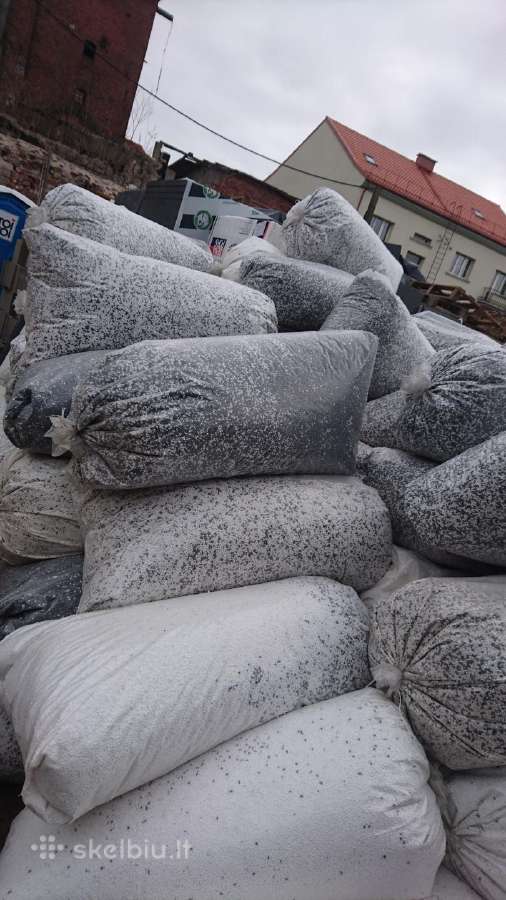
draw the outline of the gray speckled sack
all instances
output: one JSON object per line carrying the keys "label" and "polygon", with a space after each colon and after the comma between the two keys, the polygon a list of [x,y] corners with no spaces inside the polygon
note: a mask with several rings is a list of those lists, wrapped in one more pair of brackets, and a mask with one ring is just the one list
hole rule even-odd
{"label": "gray speckled sack", "polygon": [[81,521],[85,536],[85,561],[80,612],[137,603],[305,575],[327,576],[362,591],[378,581],[389,566],[392,551],[390,521],[387,510],[377,493],[354,478],[334,476],[281,476],[219,480],[132,492],[80,491]]}
{"label": "gray speckled sack", "polygon": [[506,432],[502,433],[427,472],[406,486],[396,504],[397,530],[402,536],[402,543],[444,565],[468,565],[470,559],[506,568]]}
{"label": "gray speckled sack", "polygon": [[302,260],[257,253],[242,261],[240,268],[240,281],[249,287],[260,291],[270,297],[274,303],[278,319],[279,331],[299,331],[314,330],[320,328],[327,316],[352,283],[354,276],[333,267]]}
{"label": "gray speckled sack", "polygon": [[432,757],[452,769],[502,766],[506,764],[506,597],[499,601],[488,594],[482,582],[477,589],[462,579],[428,579],[415,582],[374,607],[371,619],[369,654],[371,669],[377,687],[386,691],[396,703],[401,703],[417,736]]}
{"label": "gray speckled sack", "polygon": [[48,360],[43,360],[23,370],[17,379],[13,393],[5,411],[4,422],[4,429],[12,444],[19,448],[42,454],[52,455],[52,440],[45,436],[51,425],[50,417],[69,413],[73,392],[77,383],[85,378],[88,372],[107,356],[111,351],[99,350],[59,357]]}
{"label": "gray speckled sack", "polygon": [[425,310],[413,316],[415,323],[429,341],[433,347],[437,351],[466,344],[477,344],[483,348],[493,349],[501,346],[498,342],[481,332],[475,330],[430,310]]}
{"label": "gray speckled sack", "polygon": [[163,775],[238,734],[298,708],[363,688],[370,680],[367,654],[368,614],[353,589],[323,578],[300,578],[87,614],[22,630],[0,646],[0,696],[12,720],[25,762],[24,804],[50,823],[74,821],[95,807]]}
{"label": "gray speckled sack", "polygon": [[[40,843],[41,819],[25,808],[15,821],[0,860],[0,877],[4,896],[10,900],[129,900],[175,898],[242,900],[358,900],[428,898],[444,851],[444,831],[434,795],[427,784],[429,772],[426,756],[398,709],[371,688],[302,708],[242,734],[171,773],[117,799],[69,825],[50,829],[61,849],[49,863],[29,848]],[[119,852],[121,840],[126,848],[129,835],[135,844],[154,846],[156,854],[136,861]],[[90,840],[102,850],[79,860],[72,848],[88,848]],[[106,844],[116,849],[116,854],[104,856]]]}
{"label": "gray speckled sack", "polygon": [[435,788],[447,835],[447,849],[445,863],[486,900],[504,900],[506,893],[506,769],[482,769],[475,773],[450,774]]}
{"label": "gray speckled sack", "polygon": [[439,351],[425,364],[404,380],[402,390],[371,402],[367,405],[361,435],[366,443],[403,449],[439,462],[448,460],[494,435],[506,430],[506,353],[500,346],[488,348],[473,343]]}
{"label": "gray speckled sack", "polygon": [[0,640],[19,628],[34,623],[73,615],[76,611],[81,597],[83,557],[77,555],[46,560],[42,562],[4,568],[0,573]]}
{"label": "gray speckled sack", "polygon": [[12,724],[8,715],[4,710],[2,705],[0,705],[0,783],[22,783],[24,778],[24,771],[22,757]]}
{"label": "gray speckled sack", "polygon": [[308,333],[144,342],[114,353],[89,373],[74,394],[69,418],[54,417],[51,433],[56,452],[69,449],[75,457],[78,476],[90,485],[108,488],[139,488],[251,474],[350,474],[354,473],[356,447],[377,345],[376,337],[360,332]]}
{"label": "gray speckled sack", "polygon": [[125,253],[137,256],[144,256],[208,272],[211,268],[214,259],[207,247],[203,244],[171,230],[151,220],[136,214],[121,206],[108,201],[74,184],[64,184],[48,192],[41,205],[29,213],[27,229],[46,222],[66,231],[112,247]]}
{"label": "gray speckled sack", "polygon": [[28,263],[28,299],[26,313],[27,346],[22,361],[25,366],[40,360],[91,350],[116,349],[146,339],[159,339],[247,333],[269,333],[278,330],[275,309],[270,299],[244,286],[201,272],[144,257],[133,257],[112,248],[68,233],[50,225],[43,225],[25,233],[30,252]]}
{"label": "gray speckled sack", "polygon": [[32,455],[20,450],[13,450],[4,459],[0,468],[0,558],[11,565],[81,553],[82,544],[81,535],[75,512],[69,474],[68,465],[65,461]]}
{"label": "gray speckled sack", "polygon": [[288,256],[323,263],[356,275],[370,268],[385,275],[396,292],[403,273],[401,265],[393,256],[368,224],[347,200],[331,188],[320,188],[294,205],[287,215],[283,228]]}
{"label": "gray speckled sack", "polygon": [[387,278],[380,273],[369,270],[357,275],[349,289],[339,301],[322,325],[322,330],[334,330],[351,329],[368,331],[376,335],[379,341],[378,350],[369,392],[371,400],[399,389],[404,378],[414,367],[430,359],[435,352],[417,328],[405,305],[395,294]]}

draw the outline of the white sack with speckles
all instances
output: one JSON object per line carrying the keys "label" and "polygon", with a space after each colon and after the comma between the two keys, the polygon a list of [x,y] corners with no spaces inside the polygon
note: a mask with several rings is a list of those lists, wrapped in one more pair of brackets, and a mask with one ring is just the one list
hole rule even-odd
{"label": "white sack with speckles", "polygon": [[144,256],[204,271],[210,271],[214,259],[206,246],[129,210],[125,207],[108,201],[74,184],[63,184],[48,192],[41,205],[29,214],[27,230],[42,222],[46,222],[66,231],[112,247],[125,253],[137,256]]}
{"label": "white sack with speckles", "polygon": [[[427,784],[429,773],[426,757],[400,712],[376,691],[366,689],[297,710],[247,732],[157,780],[107,804],[70,825],[50,828],[56,844],[63,846],[49,863],[29,850],[47,829],[31,811],[25,809],[15,821],[0,860],[0,882],[8,900],[150,900],[180,897],[196,900],[309,900],[420,900],[430,898],[435,876],[444,853],[444,831],[434,795]],[[128,838],[135,843],[166,847],[166,859],[121,859],[119,849],[122,838],[126,849]],[[75,845],[86,849],[91,838],[94,846],[115,845],[118,849],[112,861],[102,857],[76,859]],[[180,858],[168,859],[177,854],[176,840],[180,839]]]}
{"label": "white sack with speckles", "polygon": [[506,896],[506,769],[483,769],[478,772],[449,775],[441,785],[440,806],[447,835],[447,849],[445,862],[463,881],[467,883],[485,900],[503,900]]}
{"label": "white sack with speckles", "polygon": [[85,541],[85,561],[80,612],[126,605],[306,575],[328,576],[360,592],[378,581],[389,566],[392,551],[390,519],[387,510],[377,493],[354,478],[334,476],[276,476],[214,480],[141,491],[111,492],[82,489],[77,497]]}
{"label": "white sack with speckles", "polygon": [[27,345],[21,361],[24,366],[40,360],[91,350],[118,349],[142,340],[276,332],[277,326],[276,313],[271,300],[254,290],[209,274],[147,257],[132,256],[45,224],[27,231],[25,237],[29,247],[26,321]]}
{"label": "white sack with speckles", "polygon": [[501,347],[499,343],[485,334],[446,317],[431,310],[425,310],[413,316],[415,323],[429,341],[433,347],[437,351],[452,347],[457,347],[466,344],[477,344],[489,349]]}
{"label": "white sack with speckles", "polygon": [[416,367],[427,363],[435,355],[432,347],[416,326],[407,308],[393,290],[387,277],[377,272],[369,270],[358,275],[344,295],[339,299],[322,326],[322,330],[345,330],[350,329],[367,331],[377,336],[379,343],[369,393],[371,399],[387,395],[400,388],[404,378]]}
{"label": "white sack with speckles", "polygon": [[476,586],[469,580],[429,578],[414,582],[375,606],[372,613],[369,652],[371,671],[378,687],[387,691],[406,713],[414,731],[431,757],[452,769],[506,766],[506,587],[493,582],[488,589],[485,579]]}
{"label": "white sack with speckles", "polygon": [[296,204],[289,212],[283,225],[283,233],[287,248],[287,255],[333,266],[356,276],[368,268],[386,275],[395,292],[403,274],[402,267],[365,220],[343,196],[329,188],[320,188]]}
{"label": "white sack with speckles", "polygon": [[75,511],[67,462],[33,455],[19,450],[13,450],[4,459],[0,467],[0,558],[11,565],[81,553],[82,547],[81,534]]}
{"label": "white sack with speckles", "polygon": [[292,710],[362,688],[370,681],[367,657],[368,615],[354,590],[327,579],[301,578],[88,614],[25,628],[0,644],[0,697],[11,715],[25,762],[24,804],[50,823],[62,823],[77,819],[95,807],[170,771],[239,733]]}
{"label": "white sack with speckles", "polygon": [[53,443],[58,452],[60,429],[75,459],[78,475],[87,484],[111,489],[137,488],[254,474],[353,474],[356,450],[378,339],[364,332],[308,333],[144,342],[112,354],[88,371],[74,392],[69,418],[54,420]]}

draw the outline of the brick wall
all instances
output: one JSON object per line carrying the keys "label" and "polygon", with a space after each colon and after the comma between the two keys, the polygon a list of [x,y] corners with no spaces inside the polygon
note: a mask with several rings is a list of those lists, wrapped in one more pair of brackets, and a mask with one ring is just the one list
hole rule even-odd
{"label": "brick wall", "polygon": [[[62,119],[78,130],[83,127],[108,138],[120,139],[124,136],[135,94],[135,83],[139,78],[157,6],[157,0],[45,0],[55,16],[70,24],[76,33],[96,46],[96,53],[104,56],[132,80],[128,81],[97,55],[92,59],[83,52],[83,44],[66,29],[61,28],[34,0],[10,0],[0,59],[0,109],[15,116],[20,121],[52,137],[63,137],[57,130]],[[72,143],[67,136],[64,143]]]}

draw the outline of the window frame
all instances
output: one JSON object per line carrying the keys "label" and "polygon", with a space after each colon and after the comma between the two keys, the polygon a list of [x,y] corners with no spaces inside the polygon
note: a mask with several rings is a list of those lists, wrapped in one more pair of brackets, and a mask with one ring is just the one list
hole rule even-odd
{"label": "window frame", "polygon": [[[450,276],[464,280],[469,280],[469,276],[476,260],[464,254],[456,251],[448,273]],[[465,261],[465,267],[463,271],[457,264],[459,259]],[[456,271],[457,267],[459,271]]]}
{"label": "window frame", "polygon": [[418,232],[414,232],[412,236],[411,235],[411,240],[421,244],[426,247],[432,247],[432,239]]}
{"label": "window frame", "polygon": [[[371,219],[370,226],[375,233],[384,244],[388,239],[394,226],[394,223],[381,217],[377,215],[373,215]],[[387,227],[383,235],[378,231],[375,228],[373,224],[375,220],[381,223],[380,227],[380,231],[383,225],[386,225]]]}
{"label": "window frame", "polygon": [[[404,258],[408,262],[420,268],[425,261],[426,257],[422,256],[411,250],[407,250]],[[411,256],[417,257],[417,261],[415,262],[408,257]]]}
{"label": "window frame", "polygon": [[[491,292],[500,296],[506,298],[506,272],[502,272],[501,270],[496,270],[492,283]],[[500,287],[498,288],[495,286],[498,279],[502,279],[502,285],[499,280]]]}

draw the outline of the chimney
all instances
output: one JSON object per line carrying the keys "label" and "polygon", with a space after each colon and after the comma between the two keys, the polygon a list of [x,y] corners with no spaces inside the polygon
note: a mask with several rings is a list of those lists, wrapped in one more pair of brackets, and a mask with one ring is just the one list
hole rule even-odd
{"label": "chimney", "polygon": [[426,155],[422,153],[418,153],[416,160],[416,165],[421,169],[427,172],[431,173],[434,169],[436,161]]}

